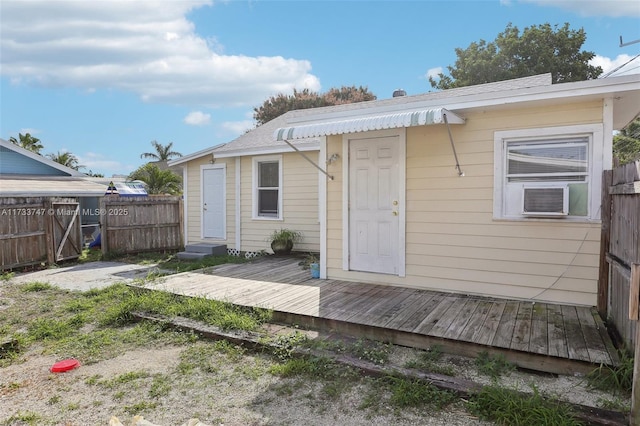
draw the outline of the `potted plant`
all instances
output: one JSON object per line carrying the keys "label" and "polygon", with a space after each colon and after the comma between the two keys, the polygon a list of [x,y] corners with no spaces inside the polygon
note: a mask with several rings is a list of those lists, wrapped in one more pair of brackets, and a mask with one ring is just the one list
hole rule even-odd
{"label": "potted plant", "polygon": [[284,228],[279,229],[281,230],[274,230],[269,237],[270,245],[275,255],[286,255],[290,254],[293,248],[294,243],[298,242],[302,240],[302,234],[298,231],[296,231]]}

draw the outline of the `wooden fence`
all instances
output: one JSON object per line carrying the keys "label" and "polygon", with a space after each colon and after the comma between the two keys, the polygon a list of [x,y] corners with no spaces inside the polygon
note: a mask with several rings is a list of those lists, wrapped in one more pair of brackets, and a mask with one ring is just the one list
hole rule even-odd
{"label": "wooden fence", "polygon": [[183,238],[183,202],[181,197],[172,196],[128,197],[104,196],[100,204],[101,246],[103,254],[112,253],[122,254],[149,251],[168,251],[181,249],[184,245]]}
{"label": "wooden fence", "polygon": [[0,271],[38,264],[52,264],[64,260],[78,258],[82,250],[82,239],[79,204],[76,198],[24,197],[2,197],[0,201]]}
{"label": "wooden fence", "polygon": [[640,264],[640,161],[606,171],[603,176],[602,233],[598,309],[603,316],[613,325],[628,348],[633,348],[636,343],[636,321],[630,319],[630,302],[638,302],[630,297],[631,286],[631,272],[634,264]]}

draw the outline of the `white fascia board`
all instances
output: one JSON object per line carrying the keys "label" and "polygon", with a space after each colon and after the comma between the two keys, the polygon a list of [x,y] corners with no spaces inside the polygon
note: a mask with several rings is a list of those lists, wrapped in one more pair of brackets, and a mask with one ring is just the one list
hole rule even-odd
{"label": "white fascia board", "polygon": [[[251,148],[232,150],[217,153],[213,153],[215,158],[226,158],[242,156],[249,156],[273,154],[277,154],[295,152],[291,147],[285,146],[280,146],[276,147],[270,146],[272,147],[256,148]],[[319,151],[320,147],[319,141],[313,143],[296,145],[299,151]]]}
{"label": "white fascia board", "polygon": [[212,147],[209,147],[205,149],[195,152],[167,162],[167,165],[171,167],[180,165],[184,163],[192,160],[206,155],[210,155],[220,148],[227,144],[223,144]]}

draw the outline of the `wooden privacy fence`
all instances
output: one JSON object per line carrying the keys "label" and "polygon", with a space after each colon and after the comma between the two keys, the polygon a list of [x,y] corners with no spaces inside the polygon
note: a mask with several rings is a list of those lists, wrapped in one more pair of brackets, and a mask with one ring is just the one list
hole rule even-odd
{"label": "wooden privacy fence", "polygon": [[[607,318],[617,331],[624,342],[632,349],[637,342],[636,337],[636,322],[630,318],[630,309],[637,309],[638,302],[637,287],[632,286],[631,273],[634,264],[640,264],[640,161],[603,172],[602,230],[600,273],[598,301],[598,309],[603,318]],[[632,290],[636,297],[632,297]]]}
{"label": "wooden privacy fence", "polygon": [[114,196],[106,196],[101,199],[100,208],[101,246],[103,254],[112,253],[133,253],[149,251],[177,250],[183,248],[183,202],[181,197],[176,196],[122,197]]}
{"label": "wooden privacy fence", "polygon": [[65,260],[78,258],[82,251],[82,238],[80,218],[80,207],[76,198],[24,197],[2,197],[0,201],[0,269],[5,270],[42,263],[51,264]]}

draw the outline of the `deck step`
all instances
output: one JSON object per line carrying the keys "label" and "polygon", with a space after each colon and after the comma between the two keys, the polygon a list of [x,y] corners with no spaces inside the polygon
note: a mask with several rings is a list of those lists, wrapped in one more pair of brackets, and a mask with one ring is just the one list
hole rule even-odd
{"label": "deck step", "polygon": [[199,260],[209,256],[222,256],[227,254],[227,246],[223,244],[195,243],[197,244],[190,244],[185,247],[185,251],[177,253],[177,258],[184,260]]}
{"label": "deck step", "polygon": [[188,244],[185,248],[185,252],[194,253],[203,253],[209,255],[227,255],[227,245],[223,244],[197,243],[195,244]]}

